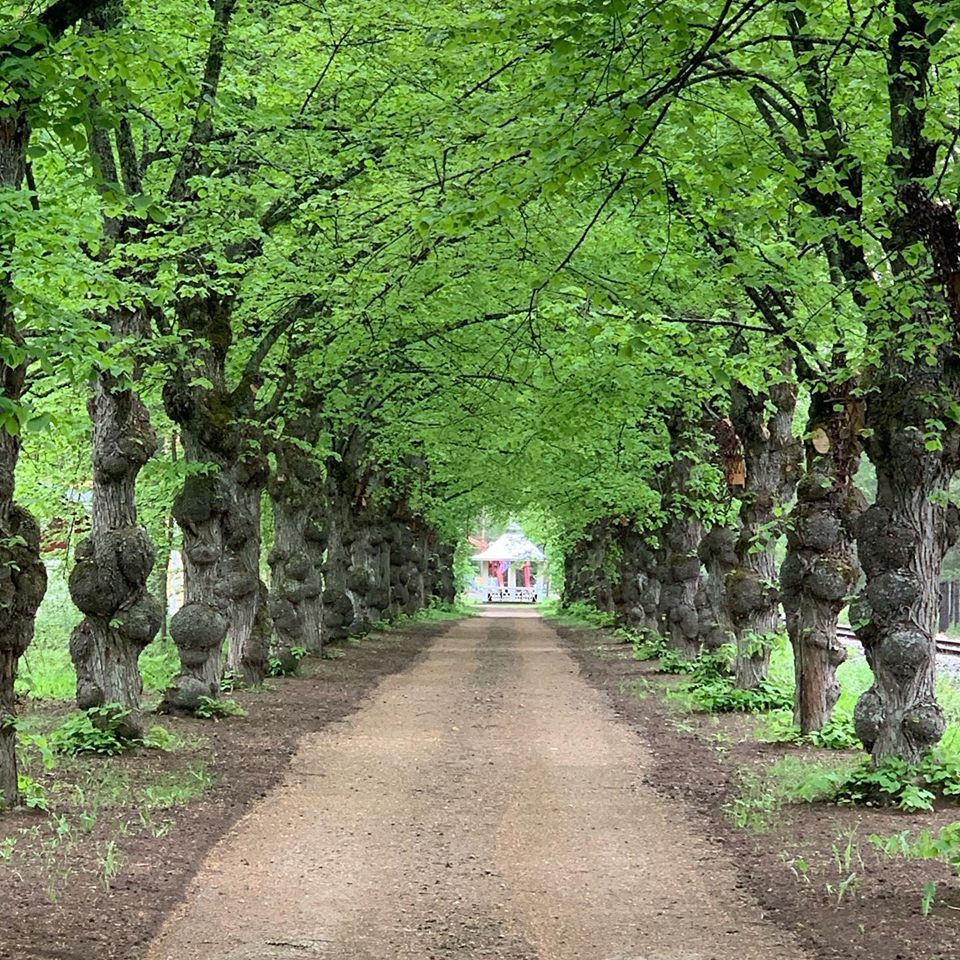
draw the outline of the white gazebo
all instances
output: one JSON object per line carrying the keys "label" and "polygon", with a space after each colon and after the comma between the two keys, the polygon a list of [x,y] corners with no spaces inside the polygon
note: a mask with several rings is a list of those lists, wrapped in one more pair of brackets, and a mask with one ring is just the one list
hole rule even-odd
{"label": "white gazebo", "polygon": [[545,597],[547,589],[542,577],[545,558],[543,551],[528,539],[516,523],[509,526],[506,532],[471,559],[479,564],[479,571],[472,594],[475,598],[492,602],[517,601],[534,602]]}

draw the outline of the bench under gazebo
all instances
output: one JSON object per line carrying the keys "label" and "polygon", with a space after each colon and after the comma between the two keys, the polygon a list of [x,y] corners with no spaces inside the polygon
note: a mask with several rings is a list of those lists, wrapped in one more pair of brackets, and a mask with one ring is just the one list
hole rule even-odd
{"label": "bench under gazebo", "polygon": [[542,577],[545,556],[542,550],[529,540],[518,525],[514,523],[508,527],[507,531],[472,558],[475,563],[479,563],[479,573],[472,594],[478,599],[490,602],[535,602],[543,598]]}

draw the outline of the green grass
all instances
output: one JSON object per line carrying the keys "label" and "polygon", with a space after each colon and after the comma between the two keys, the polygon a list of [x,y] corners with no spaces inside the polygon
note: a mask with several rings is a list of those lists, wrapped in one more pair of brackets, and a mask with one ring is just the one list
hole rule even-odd
{"label": "green grass", "polygon": [[73,605],[69,595],[62,562],[48,563],[48,588],[37,613],[33,643],[21,658],[16,686],[17,693],[39,699],[68,700],[75,696],[76,677],[69,653],[69,636],[82,616]]}
{"label": "green grass", "polygon": [[615,622],[614,615],[597,610],[587,603],[577,602],[562,607],[559,599],[553,598],[537,605],[543,617],[560,626],[591,628],[612,627]]}
{"label": "green grass", "polygon": [[[20,659],[16,690],[19,695],[45,700],[73,700],[76,690],[76,675],[69,653],[69,637],[81,618],[80,612],[73,606],[68,590],[62,561],[48,562],[48,588],[37,614],[34,639],[27,651]],[[169,637],[161,637],[152,642],[141,655],[139,662],[146,692],[158,694],[165,690],[179,670],[179,662],[175,646]]]}
{"label": "green grass", "polygon": [[837,778],[853,773],[860,761],[856,758],[844,756],[805,758],[797,756],[785,756],[765,767],[741,769],[737,795],[727,804],[726,811],[735,826],[755,832],[764,832],[770,828],[778,813],[785,804],[808,803],[829,800],[835,791]]}
{"label": "green grass", "polygon": [[140,793],[141,798],[138,806],[151,809],[166,809],[184,804],[204,794],[215,782],[205,763],[196,762],[186,769],[162,775],[154,782],[143,787]]}
{"label": "green grass", "polygon": [[381,620],[372,625],[372,629],[378,632],[388,632],[393,629],[416,623],[451,621],[477,615],[479,607],[477,602],[463,598],[458,598],[453,604],[439,603],[433,604],[420,610],[413,614],[401,614],[391,620]]}

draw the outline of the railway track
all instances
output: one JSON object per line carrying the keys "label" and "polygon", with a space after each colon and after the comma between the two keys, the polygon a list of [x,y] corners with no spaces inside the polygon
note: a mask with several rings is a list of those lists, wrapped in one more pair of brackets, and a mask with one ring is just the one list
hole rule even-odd
{"label": "railway track", "polygon": [[[947,638],[941,635],[937,640],[937,651],[941,654],[956,656],[960,656],[960,639]],[[844,643],[857,643],[859,642],[853,629],[847,626],[838,625],[837,630],[838,638]]]}

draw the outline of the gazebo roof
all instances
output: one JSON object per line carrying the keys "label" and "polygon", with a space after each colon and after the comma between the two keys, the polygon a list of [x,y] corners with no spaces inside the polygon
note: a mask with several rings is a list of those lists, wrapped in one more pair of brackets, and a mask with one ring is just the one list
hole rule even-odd
{"label": "gazebo roof", "polygon": [[484,550],[473,557],[474,561],[506,560],[511,561],[531,560],[540,562],[545,559],[544,553],[524,535],[518,524],[511,524],[505,533],[495,540]]}

